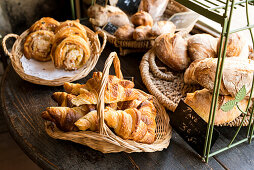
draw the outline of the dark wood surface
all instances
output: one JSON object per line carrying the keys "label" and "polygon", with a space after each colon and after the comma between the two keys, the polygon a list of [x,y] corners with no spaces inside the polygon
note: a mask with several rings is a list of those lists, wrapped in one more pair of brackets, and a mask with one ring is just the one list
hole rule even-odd
{"label": "dark wood surface", "polygon": [[[51,87],[32,84],[21,79],[15,72],[10,65],[5,72],[2,80],[1,91],[2,106],[5,120],[12,136],[24,152],[36,163],[41,167],[47,169],[241,169],[253,169],[254,165],[254,155],[253,144],[243,144],[209,159],[209,163],[203,163],[200,158],[183,140],[178,134],[173,131],[173,135],[168,148],[160,152],[148,153],[130,153],[132,154],[123,153],[105,154],[82,145],[67,141],[53,139],[47,135],[44,129],[44,121],[41,117],[41,113],[47,107],[57,105],[51,98],[52,93],[56,91],[63,91],[63,87]],[[139,66],[143,53],[139,54],[132,54],[120,58],[123,75],[127,77],[134,77],[136,87],[145,91],[147,90],[140,77]],[[113,46],[107,45],[98,62],[94,70],[85,78],[77,82],[83,83],[90,78],[93,71],[102,71],[106,58],[111,51],[118,51]],[[225,128],[218,128],[221,134],[221,138],[216,143],[213,150],[226,146],[236,128]],[[246,129],[245,127],[239,138],[244,137]]]}

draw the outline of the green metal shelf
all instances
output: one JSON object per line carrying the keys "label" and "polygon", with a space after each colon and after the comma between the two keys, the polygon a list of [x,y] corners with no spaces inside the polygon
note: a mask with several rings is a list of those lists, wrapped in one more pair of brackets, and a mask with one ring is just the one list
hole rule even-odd
{"label": "green metal shelf", "polygon": [[[220,40],[220,42],[228,41],[229,34],[245,30],[249,30],[252,40],[253,47],[254,45],[254,38],[252,32],[252,28],[254,28],[254,25],[250,25],[249,16],[249,10],[248,6],[253,4],[254,0],[247,0],[245,1],[241,0],[237,2],[234,0],[223,0],[225,1],[219,0],[175,0],[178,2],[188,8],[218,23],[222,25],[222,30]],[[212,102],[211,103],[209,118],[207,127],[205,144],[203,153],[202,158],[207,163],[209,158],[213,156],[229,149],[245,142],[251,143],[252,138],[254,129],[254,124],[250,122],[252,122],[252,118],[254,109],[251,110],[250,116],[247,134],[246,133],[246,138],[243,139],[234,143],[234,142],[242,126],[244,121],[246,118],[246,114],[250,106],[251,97],[253,92],[254,86],[254,76],[253,76],[251,92],[249,97],[247,106],[245,110],[240,112],[245,113],[244,117],[233,138],[227,146],[216,151],[212,153],[210,153],[212,137],[213,133],[214,126],[214,122],[216,111],[219,93],[221,83],[223,66],[226,53],[227,43],[221,43],[218,55],[218,62],[216,70]],[[231,25],[233,11],[238,8],[245,8],[246,14],[247,25],[241,28],[230,30],[230,23]]]}

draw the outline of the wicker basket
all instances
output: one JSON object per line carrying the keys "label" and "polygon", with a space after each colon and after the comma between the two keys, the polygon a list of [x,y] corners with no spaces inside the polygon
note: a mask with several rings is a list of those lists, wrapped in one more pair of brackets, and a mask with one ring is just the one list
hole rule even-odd
{"label": "wicker basket", "polygon": [[[94,68],[98,60],[100,55],[104,48],[106,43],[106,35],[103,33],[98,32],[94,33],[93,31],[88,28],[84,26],[87,32],[88,37],[91,43],[91,56],[87,62],[85,66],[80,72],[76,74],[71,77],[64,77],[52,80],[46,80],[33,76],[25,74],[20,60],[23,55],[23,46],[26,36],[30,33],[28,29],[19,36],[15,34],[9,34],[4,37],[2,42],[3,48],[6,54],[10,57],[12,66],[13,66],[14,70],[18,73],[21,78],[32,83],[36,84],[52,86],[58,86],[63,85],[64,82],[70,82],[81,79],[88,75],[90,71]],[[6,46],[6,40],[12,37],[17,39],[16,40],[12,47],[12,48],[11,52],[9,52]],[[98,38],[98,34],[102,35],[103,39],[104,39],[103,42],[102,47]]]}
{"label": "wicker basket", "polygon": [[[178,104],[181,99],[184,100],[186,96],[187,93],[193,92],[197,90],[203,88],[200,86],[195,86],[185,85],[184,82],[183,77],[183,73],[176,72],[170,71],[166,72],[162,72],[157,65],[155,60],[156,56],[153,49],[150,49],[143,57],[140,66],[140,70],[142,79],[144,83],[148,89],[150,93],[156,97],[160,103],[168,109],[168,110],[173,111],[175,110]],[[242,120],[243,116],[244,115],[241,115],[231,122],[220,125],[221,126],[239,126]],[[250,116],[248,115],[245,119],[243,123],[243,126],[248,126]]]}
{"label": "wicker basket", "polygon": [[[122,78],[122,74],[120,68],[120,62],[115,52],[112,52],[106,61],[103,73],[101,84],[101,88],[98,97],[97,108],[98,112],[99,124],[99,132],[86,131],[72,132],[64,132],[59,130],[55,125],[50,122],[46,122],[46,132],[52,137],[57,139],[68,140],[88,146],[96,150],[98,150],[104,153],[108,153],[119,152],[123,151],[128,153],[135,152],[151,152],[160,151],[168,147],[170,140],[172,131],[171,127],[169,123],[169,118],[163,106],[159,104],[155,97],[154,100],[154,104],[157,110],[156,121],[157,126],[156,127],[156,141],[152,144],[146,144],[138,143],[134,141],[130,140],[125,140],[119,137],[112,132],[107,126],[104,122],[104,92],[108,77],[109,73],[109,69],[114,59],[114,65],[116,72],[116,77]],[[140,92],[147,96],[147,94],[141,91]]]}

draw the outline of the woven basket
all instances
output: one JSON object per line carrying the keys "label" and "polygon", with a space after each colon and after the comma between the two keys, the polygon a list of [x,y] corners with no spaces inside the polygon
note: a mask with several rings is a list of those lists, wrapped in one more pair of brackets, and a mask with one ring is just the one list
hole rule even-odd
{"label": "woven basket", "polygon": [[[98,32],[94,33],[93,31],[88,28],[84,26],[87,32],[87,35],[91,43],[91,55],[85,66],[80,72],[76,74],[71,77],[65,77],[52,80],[46,80],[33,76],[25,74],[20,59],[22,58],[23,54],[23,45],[27,35],[30,33],[28,29],[19,36],[15,34],[9,34],[4,37],[2,43],[3,48],[6,54],[10,57],[12,66],[13,66],[14,70],[18,73],[21,78],[32,83],[36,84],[52,86],[58,86],[63,85],[64,82],[70,82],[81,79],[88,75],[90,71],[94,68],[98,60],[100,55],[104,48],[106,43],[106,35],[103,33]],[[6,46],[6,40],[12,37],[17,39],[16,40],[12,47],[12,48],[11,52],[9,52]],[[102,47],[98,38],[98,34],[102,35],[103,39],[104,39],[103,42]]]}
{"label": "woven basket", "polygon": [[[178,104],[181,99],[184,100],[186,96],[187,93],[190,93],[203,88],[200,86],[194,86],[186,85],[184,84],[183,75],[184,73],[175,72],[171,71],[166,72],[162,72],[156,64],[155,60],[156,56],[153,49],[150,49],[143,57],[140,65],[140,69],[141,75],[143,82],[146,86],[151,94],[155,96],[161,104],[167,108],[168,110],[173,111],[175,110]],[[232,127],[235,126],[239,126],[241,122],[244,115],[241,115],[231,122],[220,125],[221,126],[228,126]],[[250,115],[247,115],[243,123],[243,126],[248,126],[249,122]]]}
{"label": "woven basket", "polygon": [[[160,151],[168,147],[171,136],[172,131],[171,127],[169,123],[169,118],[163,106],[159,104],[155,97],[154,100],[154,104],[157,110],[156,121],[156,141],[152,144],[146,144],[138,143],[134,141],[130,140],[125,140],[119,137],[112,132],[104,122],[104,95],[105,87],[108,81],[109,69],[114,59],[114,67],[116,71],[116,75],[118,78],[122,78],[122,74],[120,68],[120,62],[115,52],[112,52],[108,58],[105,63],[101,84],[100,93],[99,91],[97,106],[99,122],[99,132],[86,131],[72,132],[64,132],[59,130],[55,125],[50,122],[46,122],[46,132],[52,137],[57,139],[68,140],[88,146],[96,150],[98,150],[104,153],[108,153],[119,152],[123,151],[128,153],[135,152],[151,152]],[[148,95],[141,91],[139,91],[145,95]]]}

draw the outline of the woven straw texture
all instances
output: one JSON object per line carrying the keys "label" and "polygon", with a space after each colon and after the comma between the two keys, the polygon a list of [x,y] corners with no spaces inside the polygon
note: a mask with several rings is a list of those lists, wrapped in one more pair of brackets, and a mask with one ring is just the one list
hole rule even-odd
{"label": "woven straw texture", "polygon": [[[175,110],[178,104],[181,99],[185,99],[187,93],[190,93],[203,88],[200,86],[195,86],[185,85],[184,82],[183,77],[183,73],[175,72],[172,71],[162,72],[158,66],[157,66],[155,58],[156,58],[153,49],[150,49],[143,57],[140,66],[140,70],[142,79],[144,83],[148,89],[150,93],[156,97],[160,103],[168,109],[168,110],[173,111]],[[220,125],[221,126],[228,126],[232,127],[235,126],[239,126],[243,118],[243,115],[238,116],[234,121]],[[250,117],[249,112],[243,123],[243,126],[248,126],[248,122]]]}
{"label": "woven straw texture", "polygon": [[[85,66],[80,72],[76,74],[71,77],[65,77],[57,79],[51,80],[46,80],[33,76],[25,74],[20,60],[23,55],[23,45],[27,35],[29,34],[29,29],[24,32],[19,36],[15,34],[9,34],[4,37],[2,43],[3,48],[6,54],[10,57],[12,66],[13,66],[14,70],[18,73],[21,78],[32,83],[36,84],[52,86],[59,86],[64,84],[64,82],[70,82],[81,79],[82,78],[88,75],[90,71],[94,68],[98,60],[100,55],[104,48],[106,44],[106,36],[104,33],[100,33],[104,39],[103,42],[102,47],[98,38],[98,36],[99,32],[95,33],[91,30],[88,28],[84,26],[87,32],[87,35],[90,41],[91,47],[91,55]],[[16,38],[16,40],[12,47],[12,48],[11,52],[9,52],[6,46],[6,42],[10,37]]]}
{"label": "woven straw texture", "polygon": [[[119,152],[123,151],[128,153],[135,152],[151,152],[160,151],[168,147],[171,136],[172,131],[171,127],[169,123],[169,118],[163,106],[159,104],[155,97],[154,100],[154,104],[157,110],[156,121],[156,141],[152,144],[146,144],[138,143],[134,141],[130,140],[125,140],[119,137],[112,132],[107,126],[104,122],[104,92],[108,77],[109,73],[109,69],[114,59],[114,66],[117,78],[123,78],[120,68],[120,62],[115,52],[112,52],[106,61],[105,66],[103,71],[103,75],[101,83],[101,88],[98,97],[97,107],[99,122],[99,132],[86,131],[72,132],[65,132],[61,131],[53,124],[49,122],[46,122],[46,132],[52,137],[57,139],[68,140],[88,146],[96,150],[98,150],[104,153],[108,153]],[[148,95],[141,91],[139,91],[145,95]]]}

